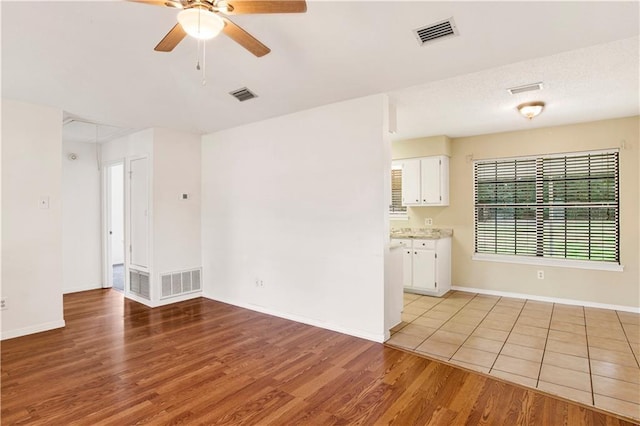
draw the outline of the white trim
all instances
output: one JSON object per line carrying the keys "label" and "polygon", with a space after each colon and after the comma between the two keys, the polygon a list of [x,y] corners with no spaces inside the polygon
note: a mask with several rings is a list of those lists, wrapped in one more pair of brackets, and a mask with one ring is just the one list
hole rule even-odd
{"label": "white trim", "polygon": [[506,162],[516,160],[534,160],[540,158],[550,158],[573,157],[577,157],[585,155],[597,155],[604,154],[619,153],[620,149],[618,148],[610,148],[608,149],[581,151],[560,152],[543,154],[523,156],[501,157],[493,157],[482,159],[473,158],[473,163],[474,165],[479,162]]}
{"label": "white trim", "polygon": [[550,258],[527,256],[522,256],[500,255],[475,253],[472,257],[472,260],[479,261],[485,261],[517,264],[546,266],[566,268],[597,270],[620,272],[624,271],[624,266],[616,263],[609,262],[587,261],[568,259]]}
{"label": "white trim", "polygon": [[59,320],[58,321],[54,321],[36,325],[14,330],[11,330],[0,333],[0,340],[5,340],[28,335],[42,332],[65,327],[65,320]]}
{"label": "white trim", "polygon": [[175,303],[198,298],[203,297],[202,290],[196,290],[191,292],[175,296],[169,296],[163,299],[158,300],[154,303],[153,307],[158,307],[167,305]]}
{"label": "white trim", "polygon": [[[125,297],[126,298],[142,304],[150,308],[154,308],[155,306],[152,302],[151,300],[146,299],[131,292],[125,292],[124,298]],[[150,280],[150,284],[151,286],[151,282]]]}
{"label": "white trim", "polygon": [[405,213],[406,214],[402,214],[394,213],[389,212],[389,220],[408,221],[409,219],[409,215]]}
{"label": "white trim", "polygon": [[[112,167],[121,164],[123,169],[123,186],[122,190],[123,200],[123,228],[125,228],[126,204],[125,190],[126,180],[126,158],[122,157],[113,160],[101,163],[101,230],[102,256],[102,283],[101,288],[112,288],[112,272],[110,263],[111,259],[111,248],[110,239],[108,234],[111,217],[109,200],[110,196],[110,175]],[[123,229],[123,234],[126,242],[126,229]],[[123,245],[124,256],[126,259],[126,249]],[[126,289],[126,283],[123,284]],[[123,260],[126,265],[126,260]]]}
{"label": "white trim", "polygon": [[640,313],[640,307],[617,305],[571,299],[567,299],[518,293],[508,292],[478,288],[455,286],[451,286],[452,291],[453,290],[488,295],[538,301],[562,304],[588,307],[621,311],[635,313]]}
{"label": "white trim", "polygon": [[63,289],[63,294],[67,294],[86,291],[93,290],[101,289],[103,288],[101,284],[95,284],[97,285],[89,286],[83,286]]}
{"label": "white trim", "polygon": [[282,312],[256,305],[244,303],[229,299],[224,298],[220,299],[203,294],[204,298],[225,303],[242,308],[262,313],[297,322],[325,329],[376,342],[381,343],[388,339],[385,332],[378,334],[366,332],[349,328],[346,328],[322,321],[301,316]]}

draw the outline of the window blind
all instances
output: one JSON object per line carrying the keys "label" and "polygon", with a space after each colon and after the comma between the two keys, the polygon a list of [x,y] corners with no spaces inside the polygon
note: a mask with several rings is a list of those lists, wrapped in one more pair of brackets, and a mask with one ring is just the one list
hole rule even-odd
{"label": "window blind", "polygon": [[587,152],[560,156],[542,156],[503,160],[475,161],[474,166],[475,188],[475,253],[530,256],[613,262],[619,263],[619,209],[618,152]]}
{"label": "window blind", "polygon": [[392,169],[391,172],[391,192],[392,198],[390,208],[390,213],[406,213],[407,207],[402,205],[402,169]]}

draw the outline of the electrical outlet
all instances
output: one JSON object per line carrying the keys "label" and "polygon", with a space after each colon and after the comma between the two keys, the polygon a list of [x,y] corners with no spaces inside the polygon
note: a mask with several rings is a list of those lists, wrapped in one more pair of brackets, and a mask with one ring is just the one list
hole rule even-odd
{"label": "electrical outlet", "polygon": [[256,279],[255,282],[256,287],[264,287],[264,281],[260,279]]}
{"label": "electrical outlet", "polygon": [[425,218],[425,226],[432,226],[433,224],[433,219],[431,218]]}
{"label": "electrical outlet", "polygon": [[1,298],[0,299],[0,310],[4,310],[8,308],[7,303],[7,299],[3,297]]}
{"label": "electrical outlet", "polygon": [[537,279],[543,280],[544,278],[544,271],[542,270],[538,270],[537,273]]}

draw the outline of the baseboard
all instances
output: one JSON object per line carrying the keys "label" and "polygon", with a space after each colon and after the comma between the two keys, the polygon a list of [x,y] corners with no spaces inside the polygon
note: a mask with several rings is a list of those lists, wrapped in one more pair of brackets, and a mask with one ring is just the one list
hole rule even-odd
{"label": "baseboard", "polygon": [[65,327],[65,320],[58,320],[60,321],[55,321],[36,325],[14,330],[5,331],[0,334],[0,340],[5,340],[28,335],[51,330]]}
{"label": "baseboard", "polygon": [[155,307],[150,300],[144,298],[136,295],[137,294],[131,293],[127,293],[124,297],[144,305],[150,308],[151,308]]}
{"label": "baseboard", "polygon": [[153,302],[137,295],[132,293],[127,294],[125,297],[131,300],[135,301],[144,305],[151,308],[154,308],[171,304],[193,299],[198,298],[203,296],[201,291],[195,292],[168,298]]}
{"label": "baseboard", "polygon": [[242,308],[266,314],[285,319],[313,326],[333,331],[379,343],[386,341],[384,332],[379,334],[364,332],[360,330],[356,330],[342,327],[337,325],[314,319],[284,312],[277,311],[264,307],[223,298],[218,298],[207,295],[203,293],[202,297],[236,306]]}
{"label": "baseboard", "polygon": [[452,286],[451,289],[454,290],[495,296],[506,297],[521,299],[526,299],[538,301],[571,305],[581,306],[604,309],[614,310],[635,313],[640,313],[640,307],[635,307],[620,305],[607,304],[588,301],[541,296],[526,294],[500,291],[477,288],[456,286]]}
{"label": "baseboard", "polygon": [[99,289],[103,288],[101,284],[97,284],[94,286],[86,286],[63,289],[63,294],[67,294],[80,292]]}
{"label": "baseboard", "polygon": [[190,293],[159,300],[158,302],[154,304],[154,307],[164,306],[170,304],[184,301],[202,297],[202,292],[200,291]]}

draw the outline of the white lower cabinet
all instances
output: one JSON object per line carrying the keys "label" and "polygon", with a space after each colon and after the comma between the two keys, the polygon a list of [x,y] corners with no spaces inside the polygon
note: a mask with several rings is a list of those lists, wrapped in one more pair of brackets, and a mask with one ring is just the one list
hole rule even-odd
{"label": "white lower cabinet", "polygon": [[406,291],[416,293],[428,295],[441,296],[451,289],[451,238],[442,238],[437,240],[425,239],[411,239],[395,240],[403,244],[403,284]]}
{"label": "white lower cabinet", "polygon": [[436,287],[436,254],[435,250],[423,250],[413,249],[412,270],[412,288],[422,290],[435,291]]}

